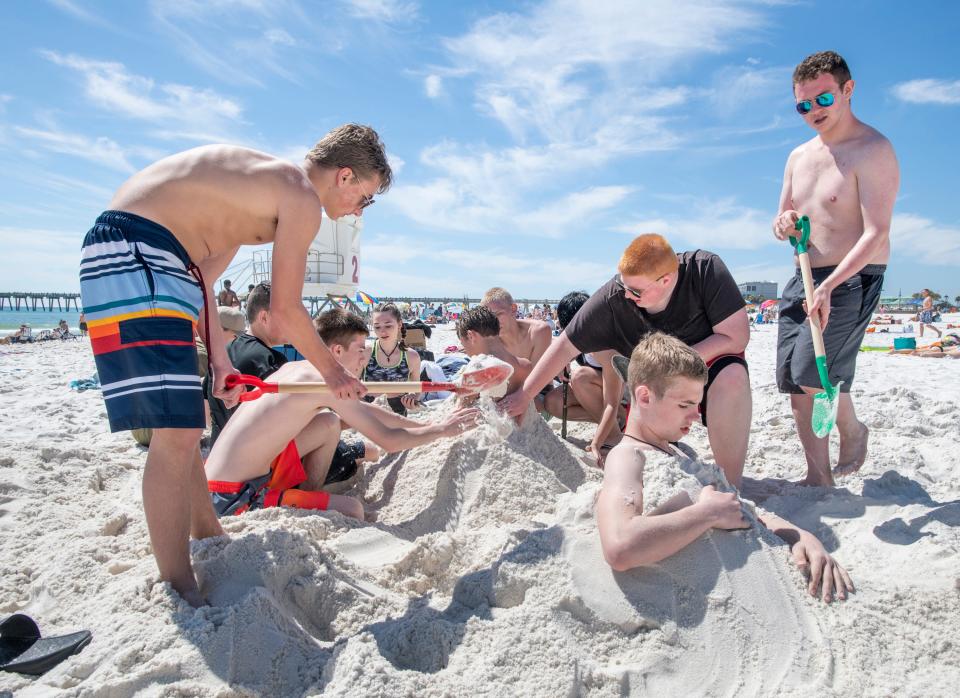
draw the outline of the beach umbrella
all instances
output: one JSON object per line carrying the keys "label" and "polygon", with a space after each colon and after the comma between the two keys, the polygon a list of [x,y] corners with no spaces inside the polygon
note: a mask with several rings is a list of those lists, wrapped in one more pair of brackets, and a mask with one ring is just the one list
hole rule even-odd
{"label": "beach umbrella", "polygon": [[362,291],[357,291],[355,300],[363,303],[367,305],[376,305],[380,302],[377,299]]}
{"label": "beach umbrella", "polygon": [[[823,337],[819,319],[815,316],[809,316],[816,364],[824,392],[814,394],[811,421],[812,432],[819,438],[827,438],[835,423],[838,409],[840,384],[834,386],[829,382]],[[810,234],[809,218],[805,215],[796,220],[795,229],[801,232],[800,240],[791,236],[790,241],[797,251],[801,269],[807,305],[812,306],[814,289],[807,245]]]}
{"label": "beach umbrella", "polygon": [[778,301],[774,299],[770,299],[763,301],[760,305],[760,310],[764,310],[767,308],[777,304]]}

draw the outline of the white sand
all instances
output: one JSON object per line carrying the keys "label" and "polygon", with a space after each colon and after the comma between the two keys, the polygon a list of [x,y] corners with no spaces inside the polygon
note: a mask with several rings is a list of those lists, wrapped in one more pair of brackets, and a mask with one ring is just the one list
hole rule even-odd
{"label": "white sand", "polygon": [[[802,488],[775,478],[798,479],[806,472],[786,398],[776,392],[773,373],[776,326],[755,330],[748,353],[755,396],[746,490],[759,504],[815,532],[851,573],[860,591],[848,602],[827,607],[809,597],[780,540],[761,530],[710,534],[659,566],[615,574],[602,562],[591,512],[601,475],[580,463],[578,447],[556,439],[557,424],[532,418],[514,434],[503,420],[462,436],[381,460],[355,490],[378,515],[377,524],[276,509],[227,520],[228,538],[193,543],[195,566],[212,606],[195,612],[158,581],[140,505],[140,480],[145,454],[127,434],[109,435],[99,391],[71,392],[67,382],[93,374],[93,360],[85,342],[0,348],[0,616],[22,610],[36,618],[45,634],[91,629],[93,644],[37,680],[0,672],[0,688],[21,695],[354,695],[772,695],[955,695],[960,679],[960,470],[956,465],[960,395],[960,362],[863,353],[853,392],[862,418],[872,430],[871,454],[863,470],[834,490]],[[705,431],[697,427],[687,442],[709,458]],[[436,349],[455,342],[450,331],[439,331],[430,343]],[[582,447],[592,432],[575,424],[570,440]],[[872,335],[869,342],[892,344],[892,336]]]}

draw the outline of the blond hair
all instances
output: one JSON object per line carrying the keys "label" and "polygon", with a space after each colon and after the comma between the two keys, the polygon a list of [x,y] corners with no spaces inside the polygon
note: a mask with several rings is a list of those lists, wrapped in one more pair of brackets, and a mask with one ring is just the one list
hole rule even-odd
{"label": "blond hair", "polygon": [[493,302],[505,303],[508,305],[514,305],[514,300],[512,296],[508,291],[501,287],[493,287],[486,291],[481,301],[481,305],[485,306]]}
{"label": "blond hair", "polygon": [[625,276],[641,276],[651,279],[657,279],[669,273],[676,272],[679,267],[679,262],[674,251],[666,239],[657,234],[644,234],[635,238],[624,251],[618,265],[618,271]]}
{"label": "blond hair", "polygon": [[634,349],[630,358],[628,370],[628,385],[631,396],[639,385],[647,385],[658,398],[662,398],[669,384],[673,379],[682,377],[706,383],[708,374],[706,364],[698,353],[679,339],[661,332],[654,332],[645,336]]}

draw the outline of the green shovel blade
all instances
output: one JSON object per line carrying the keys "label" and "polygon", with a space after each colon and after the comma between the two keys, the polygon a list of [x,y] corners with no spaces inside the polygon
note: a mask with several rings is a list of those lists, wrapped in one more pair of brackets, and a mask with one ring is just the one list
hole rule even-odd
{"label": "green shovel blade", "polygon": [[840,388],[842,381],[836,386],[831,385],[828,378],[825,357],[817,357],[816,361],[824,391],[814,395],[811,422],[812,429],[817,438],[823,438],[829,435],[835,423],[838,409]]}

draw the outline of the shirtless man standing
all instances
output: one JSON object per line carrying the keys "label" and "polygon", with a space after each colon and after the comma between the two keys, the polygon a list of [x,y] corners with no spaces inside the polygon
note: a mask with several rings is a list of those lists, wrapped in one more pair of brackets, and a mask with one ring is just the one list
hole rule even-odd
{"label": "shirtless man standing", "polygon": [[[793,83],[797,112],[818,135],[795,149],[787,159],[778,214],[773,224],[774,236],[783,241],[795,233],[794,225],[800,215],[808,215],[811,222],[809,252],[816,289],[811,307],[804,309],[804,291],[799,269],[783,290],[778,331],[777,380],[780,391],[791,395],[791,405],[808,466],[805,485],[832,486],[834,476],[856,472],[866,459],[869,429],[858,420],[849,391],[854,375],[856,358],[865,330],[879,301],[885,268],[890,255],[889,232],[893,207],[899,185],[899,169],[892,145],[882,134],[855,118],[850,107],[855,84],[844,59],[830,50],[808,56],[794,71]],[[837,424],[840,440],[838,466],[831,473],[828,439],[817,439],[811,428],[813,394],[822,391],[815,361],[807,314],[816,313],[823,329],[830,382],[835,385],[842,381]]]}
{"label": "shirtless man standing", "polygon": [[189,538],[223,534],[209,500],[198,445],[204,422],[203,400],[193,337],[196,326],[209,349],[214,395],[232,407],[242,387],[225,390],[225,376],[235,372],[226,352],[218,321],[209,322],[209,309],[217,307],[210,283],[221,275],[241,246],[273,242],[271,315],[281,333],[318,369],[338,399],[358,399],[366,390],[335,358],[317,334],[301,301],[307,251],[324,214],[335,219],[347,214],[358,215],[391,185],[392,175],[380,137],[370,127],[348,124],[333,130],[317,143],[300,166],[254,150],[226,145],[203,146],[165,158],[131,177],[121,186],[84,240],[80,273],[82,299],[112,431],[151,427],[155,429],[143,476],[144,511],[161,577],[194,606],[203,603],[189,558]]}
{"label": "shirtless man standing", "polygon": [[517,357],[528,359],[534,367],[552,343],[552,333],[548,324],[541,320],[516,318],[517,306],[509,292],[499,287],[490,288],[484,295],[480,305],[487,307],[496,316],[500,326],[500,337],[507,350]]}

